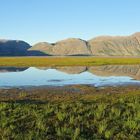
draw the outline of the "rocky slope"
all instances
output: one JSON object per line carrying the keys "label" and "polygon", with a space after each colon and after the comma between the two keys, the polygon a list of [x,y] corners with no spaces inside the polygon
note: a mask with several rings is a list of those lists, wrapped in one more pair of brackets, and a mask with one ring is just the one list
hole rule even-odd
{"label": "rocky slope", "polygon": [[50,44],[46,42],[40,42],[42,43],[38,43],[36,44],[32,47],[28,49],[29,52],[34,51],[38,51],[48,55],[53,55],[53,45]]}
{"label": "rocky slope", "polygon": [[85,41],[78,39],[74,38],[70,38],[70,39],[63,40],[58,42],[54,44],[50,44],[46,42],[39,43],[35,45],[31,48],[28,50],[34,50],[43,52],[49,55],[67,56],[68,55],[89,55],[91,54],[88,48],[86,41]]}
{"label": "rocky slope", "polygon": [[119,36],[115,37],[107,36],[102,37],[98,37],[88,41],[88,44],[90,48],[93,55],[106,56],[140,56],[140,33],[136,33],[136,34],[129,36],[123,37]]}
{"label": "rocky slope", "polygon": [[53,48],[53,54],[58,55],[90,55],[90,52],[85,41],[78,39],[71,38],[71,39],[64,40],[56,43]]}
{"label": "rocky slope", "polygon": [[130,36],[118,36],[114,37],[110,36],[103,36],[92,39],[88,41],[84,41],[79,39],[75,39],[73,38],[60,41],[54,44],[44,43],[39,43],[33,46],[30,50],[34,50],[46,53],[46,54],[51,55],[65,56],[70,55],[83,55],[102,56],[140,56],[140,33],[136,33]]}

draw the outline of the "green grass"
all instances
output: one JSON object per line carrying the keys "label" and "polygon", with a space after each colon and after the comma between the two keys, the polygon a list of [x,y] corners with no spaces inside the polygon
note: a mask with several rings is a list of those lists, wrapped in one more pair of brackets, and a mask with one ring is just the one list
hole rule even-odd
{"label": "green grass", "polygon": [[42,67],[49,66],[86,66],[103,65],[109,65],[126,64],[140,64],[140,58],[107,58],[89,57],[1,57],[0,60],[0,66],[16,66],[21,67],[42,66]]}
{"label": "green grass", "polygon": [[68,100],[58,101],[60,102],[54,101],[47,101],[43,103],[39,103],[29,102],[31,103],[23,102],[0,102],[0,139],[5,140],[13,139],[16,140],[45,140],[49,139],[66,140],[87,140],[99,139],[97,140],[103,139],[128,140],[134,140],[140,139],[140,92],[135,93],[119,94],[113,94],[109,95],[104,94],[98,95],[81,95],[78,99],[73,101],[72,99]]}

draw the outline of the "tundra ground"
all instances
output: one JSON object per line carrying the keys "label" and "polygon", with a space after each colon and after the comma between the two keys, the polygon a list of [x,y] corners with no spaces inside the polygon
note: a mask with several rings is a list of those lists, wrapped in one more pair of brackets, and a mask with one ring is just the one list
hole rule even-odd
{"label": "tundra ground", "polygon": [[72,140],[101,139],[140,139],[140,87],[116,87],[96,88],[87,85],[83,86],[78,86],[60,87],[48,87],[40,88],[18,89],[1,89],[0,92],[0,133],[0,139],[6,140],[9,139],[25,139],[29,140],[34,139],[36,140],[41,139],[54,139],[61,140],[65,139]]}
{"label": "tundra ground", "polygon": [[41,66],[39,67],[52,66],[88,66],[105,65],[117,65],[121,64],[126,65],[131,64],[140,64],[140,58],[134,57],[100,57],[76,57],[72,56],[74,57],[1,57],[0,60],[0,66],[8,66],[27,67],[36,67]]}

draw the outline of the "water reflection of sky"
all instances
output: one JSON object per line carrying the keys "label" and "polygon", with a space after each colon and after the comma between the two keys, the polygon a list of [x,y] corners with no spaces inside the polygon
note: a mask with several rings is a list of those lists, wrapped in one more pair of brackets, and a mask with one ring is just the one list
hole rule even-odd
{"label": "water reflection of sky", "polygon": [[42,70],[35,68],[31,67],[24,71],[18,72],[12,72],[0,73],[0,87],[4,87],[21,86],[41,86],[45,85],[58,86],[68,85],[75,84],[91,84],[95,86],[116,85],[121,85],[127,83],[131,84],[136,83],[140,83],[140,81],[133,80],[131,77],[123,76],[113,76],[107,77],[97,76],[87,71],[79,74],[70,74],[58,71],[59,70],[53,69]]}

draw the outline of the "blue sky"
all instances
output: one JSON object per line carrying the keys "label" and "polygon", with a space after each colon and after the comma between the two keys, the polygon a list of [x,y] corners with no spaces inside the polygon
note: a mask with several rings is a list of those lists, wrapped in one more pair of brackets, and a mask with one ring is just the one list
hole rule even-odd
{"label": "blue sky", "polygon": [[140,0],[0,0],[0,38],[9,39],[17,39],[24,40],[30,43],[30,44],[34,44],[41,41],[45,41],[53,43],[54,42],[71,37],[81,38],[87,40],[100,35],[128,35],[140,31]]}

